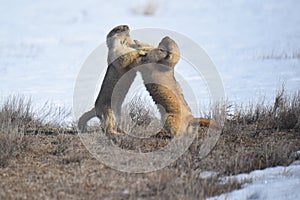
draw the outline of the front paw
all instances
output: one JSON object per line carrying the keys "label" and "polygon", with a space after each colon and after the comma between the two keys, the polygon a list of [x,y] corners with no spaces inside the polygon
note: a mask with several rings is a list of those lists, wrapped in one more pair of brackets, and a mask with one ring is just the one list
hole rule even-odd
{"label": "front paw", "polygon": [[137,50],[139,55],[144,56],[148,53],[143,50]]}

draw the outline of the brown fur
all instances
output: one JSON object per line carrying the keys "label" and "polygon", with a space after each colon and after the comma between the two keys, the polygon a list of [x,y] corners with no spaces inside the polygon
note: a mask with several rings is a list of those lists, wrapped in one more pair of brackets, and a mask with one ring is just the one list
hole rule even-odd
{"label": "brown fur", "polygon": [[[108,49],[108,67],[99,93],[95,103],[95,107],[81,116],[78,122],[78,126],[81,131],[85,130],[87,121],[96,116],[103,122],[105,122],[107,132],[117,134],[117,130],[115,114],[112,108],[112,92],[117,92],[118,98],[114,99],[116,111],[119,116],[121,110],[121,106],[130,87],[137,73],[128,73],[125,78],[126,78],[126,84],[122,84],[122,88],[115,88],[117,83],[123,75],[136,66],[151,59],[145,59],[146,52],[153,49],[151,45],[137,41],[138,40],[133,41],[130,37],[129,32],[129,27],[126,25],[120,25],[111,30],[107,37],[106,41]],[[113,90],[117,89],[116,91]]]}
{"label": "brown fur", "polygon": [[[124,24],[113,29],[107,36],[108,56],[108,68],[106,73],[98,96],[93,109],[83,114],[80,118],[78,124],[80,130],[84,130],[88,120],[96,116],[106,123],[106,132],[118,134],[116,123],[115,114],[111,106],[112,100],[112,94],[117,83],[123,75],[131,69],[143,64],[148,63],[141,71],[146,87],[156,104],[160,104],[165,109],[166,113],[161,110],[162,116],[166,121],[164,126],[165,130],[173,135],[179,132],[185,132],[189,124],[193,124],[198,123],[207,126],[212,125],[217,126],[216,123],[207,119],[193,117],[191,111],[184,98],[181,89],[174,76],[174,67],[179,60],[180,54],[177,44],[170,37],[165,37],[160,43],[158,49],[148,44],[132,40],[129,35],[129,28]],[[121,89],[117,90],[118,98],[114,99],[116,104],[115,106],[117,114],[120,114],[121,106],[130,87],[136,75],[135,73],[129,73],[126,77],[126,84],[123,84]]]}
{"label": "brown fur", "polygon": [[[183,96],[182,91],[174,76],[174,68],[179,59],[180,55],[179,49],[176,43],[169,37],[164,37],[157,48],[167,52],[168,54],[166,57],[160,60],[156,63],[147,64],[144,68],[141,69],[142,76],[146,87],[156,104],[161,105],[165,110],[165,114],[161,111],[164,116],[163,117],[165,121],[164,129],[173,136],[174,134],[186,132],[189,125],[193,125],[197,124],[207,126],[211,125],[215,127],[219,126],[213,121],[207,119],[201,118],[194,118],[188,105]],[[156,56],[159,54],[155,54]]]}

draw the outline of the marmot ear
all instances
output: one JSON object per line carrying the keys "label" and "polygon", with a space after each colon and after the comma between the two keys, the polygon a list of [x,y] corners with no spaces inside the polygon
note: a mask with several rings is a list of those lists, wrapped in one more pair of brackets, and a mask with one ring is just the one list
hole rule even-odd
{"label": "marmot ear", "polygon": [[169,36],[165,36],[162,40],[172,40]]}
{"label": "marmot ear", "polygon": [[133,40],[136,46],[136,48],[141,48],[142,46],[138,40]]}
{"label": "marmot ear", "polygon": [[159,44],[158,47],[162,49],[166,50],[170,49],[168,48],[170,44],[170,43],[172,40],[167,36],[163,38]]}

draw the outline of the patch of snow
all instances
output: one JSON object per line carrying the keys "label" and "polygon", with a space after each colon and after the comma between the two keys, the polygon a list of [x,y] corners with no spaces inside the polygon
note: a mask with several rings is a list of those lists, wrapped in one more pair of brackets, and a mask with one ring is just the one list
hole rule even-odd
{"label": "patch of snow", "polygon": [[256,170],[248,174],[240,174],[235,176],[229,177],[224,178],[225,182],[234,179],[240,181],[238,182],[250,181],[250,183],[244,185],[242,189],[233,191],[229,193],[223,194],[217,197],[209,198],[211,200],[248,200],[252,199],[261,200],[282,200],[280,199],[291,200],[300,199],[300,165],[290,165],[292,166],[284,167],[281,166],[277,167],[269,168],[262,170]]}
{"label": "patch of snow", "polygon": [[213,171],[203,171],[199,173],[199,178],[205,179],[206,178],[216,177],[218,174],[217,172]]}
{"label": "patch of snow", "polygon": [[295,161],[290,165],[300,165],[300,160],[295,160],[297,161]]}

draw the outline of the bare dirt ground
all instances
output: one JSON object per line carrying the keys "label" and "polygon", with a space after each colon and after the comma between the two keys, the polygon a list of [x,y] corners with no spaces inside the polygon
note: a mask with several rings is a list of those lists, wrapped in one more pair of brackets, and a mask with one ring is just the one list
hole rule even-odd
{"label": "bare dirt ground", "polygon": [[[222,175],[236,174],[242,172],[248,172],[254,169],[261,169],[265,167],[290,164],[295,158],[292,153],[300,149],[300,133],[294,130],[288,131],[265,131],[255,134],[242,133],[238,134],[223,133],[214,149],[207,157],[201,160],[198,159],[199,141],[195,140],[188,151],[178,160],[170,166],[154,172],[142,174],[133,174],[120,172],[105,166],[91,155],[83,145],[78,135],[65,134],[51,135],[30,135],[24,136],[22,144],[27,147],[21,151],[16,151],[6,167],[0,167],[0,199],[184,199],[201,199],[236,189],[242,186],[236,182],[221,184],[218,179]],[[213,171],[218,172],[217,176],[205,178],[201,178],[200,173],[204,171]]]}

